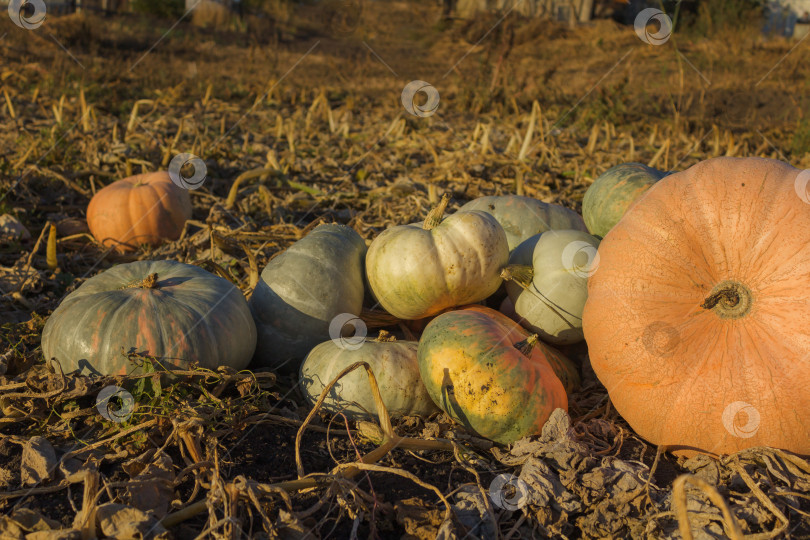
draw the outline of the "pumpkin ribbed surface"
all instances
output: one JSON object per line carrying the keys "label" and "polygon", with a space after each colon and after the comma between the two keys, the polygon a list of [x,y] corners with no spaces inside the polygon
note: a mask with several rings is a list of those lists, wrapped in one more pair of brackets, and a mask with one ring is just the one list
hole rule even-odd
{"label": "pumpkin ribbed surface", "polygon": [[110,184],[97,192],[88,205],[87,214],[88,227],[95,238],[105,246],[114,246],[119,252],[133,251],[141,244],[157,245],[166,240],[176,240],[182,232],[185,222],[192,217],[192,208],[188,192],[174,184],[166,172],[157,172],[129,177]]}
{"label": "pumpkin ribbed surface", "polygon": [[600,264],[589,280],[584,319],[584,331],[593,368],[606,387],[616,408],[639,434],[654,444],[669,445],[687,452],[729,453],[763,444],[804,454],[810,453],[810,270],[810,206],[797,194],[797,169],[775,160],[756,158],[715,158],[658,181],[606,236],[599,248]]}
{"label": "pumpkin ribbed surface", "polygon": [[64,299],[49,318],[43,330],[42,349],[46,358],[56,358],[65,373],[78,369],[85,374],[124,374],[135,369],[122,352],[136,352],[156,357],[166,367],[187,368],[192,361],[211,370],[224,364],[238,370],[247,367],[256,345],[256,331],[247,303],[238,288],[228,281],[195,266],[173,261],[139,261],[118,265],[89,279]]}
{"label": "pumpkin ribbed surface", "polygon": [[520,350],[520,344],[526,340],[525,331],[505,316],[493,310],[481,307],[447,312],[436,317],[426,328],[420,339],[418,353],[420,373],[430,396],[439,407],[461,424],[482,436],[503,444],[508,444],[523,437],[539,433],[548,418],[557,407],[567,410],[567,397],[563,385],[550,364],[551,353],[539,342],[526,354]]}

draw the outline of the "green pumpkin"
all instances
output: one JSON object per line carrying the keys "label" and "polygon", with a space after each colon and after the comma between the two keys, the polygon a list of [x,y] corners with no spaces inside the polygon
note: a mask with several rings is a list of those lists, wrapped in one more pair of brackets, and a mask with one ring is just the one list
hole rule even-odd
{"label": "green pumpkin", "polygon": [[352,229],[344,225],[326,224],[317,227],[282,253],[271,260],[265,268],[249,302],[258,332],[258,340],[252,366],[290,372],[298,371],[300,363],[314,346],[330,338],[329,325],[336,316],[346,313],[358,316],[362,308],[364,290],[363,265],[366,249],[365,241]]}
{"label": "green pumpkin", "polygon": [[256,344],[256,330],[243,294],[231,283],[196,266],[173,261],[139,261],[115,266],[89,279],[65,298],[48,319],[42,333],[42,349],[46,358],[56,358],[65,373],[77,370],[82,374],[109,375],[130,373],[136,368],[121,352],[136,352],[156,357],[164,367],[185,370],[192,361],[204,368],[215,369],[220,366],[229,366],[240,371],[248,365]]}
{"label": "green pumpkin", "polygon": [[603,238],[619,221],[633,203],[655,183],[666,176],[668,172],[658,170],[639,163],[627,163],[615,166],[609,169],[596,179],[586,192],[583,199],[582,208],[583,218],[589,232],[594,235]]}
{"label": "green pumpkin", "polygon": [[463,205],[458,211],[479,210],[492,215],[499,223],[505,231],[510,251],[531,236],[550,230],[561,229],[573,229],[587,231],[585,224],[580,216],[574,211],[559,205],[543,202],[529,197],[513,195],[487,196],[477,198]]}
{"label": "green pumpkin", "polygon": [[515,313],[524,327],[538,334],[541,339],[549,343],[562,345],[576,343],[584,339],[582,328],[582,315],[587,297],[587,277],[598,269],[598,239],[582,231],[570,230],[546,231],[528,239],[515,249],[510,256],[510,265],[527,269],[529,273],[514,272],[513,267],[509,267],[512,272],[517,274],[516,278],[506,282],[507,293],[513,302]]}
{"label": "green pumpkin", "polygon": [[[417,358],[417,341],[384,341],[368,340],[356,342],[352,338],[342,341],[338,339],[324,342],[314,348],[302,364],[300,371],[301,388],[307,400],[313,406],[323,390],[342,370],[356,362],[363,361],[369,363],[374,374],[386,409],[392,417],[409,415],[426,417],[438,411],[421,380]],[[326,397],[321,409],[334,414],[342,411],[350,421],[376,418],[377,411],[368,376],[364,369],[358,368],[339,380]]]}

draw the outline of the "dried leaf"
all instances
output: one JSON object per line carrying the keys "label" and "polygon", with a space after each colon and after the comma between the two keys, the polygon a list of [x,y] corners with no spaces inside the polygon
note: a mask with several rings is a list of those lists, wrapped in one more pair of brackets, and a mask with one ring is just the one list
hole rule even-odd
{"label": "dried leaf", "polygon": [[477,487],[470,486],[466,486],[454,495],[456,502],[452,505],[452,509],[455,516],[461,524],[467,531],[468,537],[480,538],[485,540],[498,538],[498,536],[493,524],[492,518],[487,509],[483,496]]}
{"label": "dried leaf", "polygon": [[14,478],[14,474],[10,470],[6,468],[0,467],[0,489],[7,489],[11,487],[13,483]]}
{"label": "dried leaf", "polygon": [[279,538],[286,540],[303,540],[307,538],[311,538],[316,537],[310,529],[303,524],[299,518],[283,509],[280,509],[278,517],[274,525]]}
{"label": "dried leaf", "polygon": [[40,280],[39,273],[36,269],[25,266],[25,262],[21,259],[14,267],[0,267],[0,292],[9,294],[17,291],[22,287],[23,283],[27,283],[28,289],[34,288],[38,285]]}
{"label": "dried leaf", "polygon": [[0,240],[4,241],[27,240],[31,238],[30,232],[25,227],[19,220],[10,214],[0,215]]}
{"label": "dried leaf", "polygon": [[396,519],[399,524],[403,526],[408,534],[412,537],[421,540],[434,540],[437,536],[439,529],[442,524],[443,513],[435,505],[427,504],[422,500],[417,497],[413,497],[395,503]]}
{"label": "dried leaf", "polygon": [[25,534],[21,526],[9,516],[0,516],[0,540],[25,540]]}
{"label": "dried leaf", "polygon": [[[145,512],[150,510],[161,520],[168,512],[170,504],[174,497],[173,485],[175,476],[172,466],[172,460],[168,455],[162,452],[157,456],[153,458],[154,450],[150,450],[143,455],[127,463],[125,469],[132,477],[133,483],[126,488],[127,494],[126,501],[133,507]],[[151,461],[140,467],[147,459]],[[133,471],[137,473],[132,476]]]}
{"label": "dried leaf", "polygon": [[24,530],[28,532],[43,531],[48,531],[54,528],[59,527],[59,523],[43,516],[34,510],[27,508],[16,508],[11,514],[11,518]]}
{"label": "dried leaf", "polygon": [[170,538],[169,534],[156,518],[130,506],[112,503],[108,503],[97,507],[96,513],[100,527],[104,535],[116,538],[118,540],[166,540]]}
{"label": "dried leaf", "polygon": [[56,454],[54,448],[47,439],[39,436],[35,436],[28,440],[23,447],[21,465],[21,483],[26,486],[36,485],[52,478],[57,466]]}

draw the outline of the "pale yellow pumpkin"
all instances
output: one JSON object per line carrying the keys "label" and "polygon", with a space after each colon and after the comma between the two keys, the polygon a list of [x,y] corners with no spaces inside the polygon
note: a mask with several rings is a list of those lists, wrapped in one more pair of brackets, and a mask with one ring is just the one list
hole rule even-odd
{"label": "pale yellow pumpkin", "polygon": [[385,310],[401,319],[419,319],[436,314],[448,308],[480,301],[494,293],[501,284],[500,270],[508,262],[509,252],[506,234],[494,217],[481,211],[458,212],[442,220],[443,212],[448,200],[445,196],[441,203],[423,223],[398,226],[386,230],[373,241],[366,256],[366,266],[368,281],[373,294]]}

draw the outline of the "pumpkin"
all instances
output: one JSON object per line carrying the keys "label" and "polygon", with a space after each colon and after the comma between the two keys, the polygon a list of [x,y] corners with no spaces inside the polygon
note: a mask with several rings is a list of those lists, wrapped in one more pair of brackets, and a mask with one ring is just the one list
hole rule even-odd
{"label": "pumpkin", "polygon": [[[548,344],[543,343],[546,354],[546,359],[549,363],[557,376],[561,381],[567,393],[571,393],[579,389],[581,382],[578,368],[564,353]],[[520,324],[506,314],[500,311],[496,311],[484,306],[478,305],[469,305],[460,309],[471,311],[479,311],[494,319],[500,324],[507,327],[523,336],[524,341],[533,335],[528,331]]]}
{"label": "pumpkin", "polygon": [[245,368],[252,357],[256,343],[256,330],[246,302],[240,290],[227,280],[213,275],[199,267],[173,261],[139,261],[115,266],[89,279],[65,298],[48,319],[42,332],[42,349],[46,358],[56,358],[65,373],[77,370],[82,374],[106,375],[131,373],[136,367],[121,352],[136,352],[156,357],[159,363],[167,368],[186,369],[193,361],[203,368],[214,369],[220,366],[228,366],[238,370]]}
{"label": "pumpkin", "polygon": [[366,258],[366,266],[369,285],[373,295],[386,311],[401,319],[419,319],[436,314],[447,308],[483,300],[498,290],[502,280],[498,274],[508,260],[508,243],[503,229],[491,215],[480,211],[459,212],[441,219],[449,198],[445,195],[440,204],[429,215],[424,223],[391,227],[380,234],[370,245]]}
{"label": "pumpkin", "polygon": [[810,208],[799,192],[799,170],[773,159],[722,157],[704,161],[658,182],[628,212],[601,242],[599,267],[589,280],[583,326],[593,369],[608,391],[615,408],[641,436],[654,444],[670,446],[677,452],[725,454],[756,446],[769,446],[810,455],[810,423],[806,420],[810,405],[810,268]]}
{"label": "pumpkin", "polygon": [[173,183],[166,171],[132,176],[112,183],[97,192],[92,198],[87,209],[87,224],[93,236],[104,246],[114,246],[118,252],[134,251],[140,244],[157,245],[166,240],[175,240],[179,238],[183,230],[185,222],[192,217],[192,208],[188,192]]}
{"label": "pumpkin", "polygon": [[492,215],[499,223],[505,231],[510,251],[531,236],[548,230],[565,229],[574,229],[588,232],[582,218],[574,211],[559,205],[543,202],[529,197],[513,195],[489,196],[479,197],[470,201],[460,208],[459,211],[479,210]]}
{"label": "pumpkin", "polygon": [[[374,374],[385,406],[391,416],[413,415],[426,417],[438,411],[421,380],[417,358],[417,341],[364,340],[357,343],[343,343],[339,340],[329,340],[314,347],[302,364],[299,378],[304,395],[310,404],[314,405],[327,385],[343,370],[358,361],[368,362]],[[342,412],[351,420],[361,420],[376,417],[377,409],[366,370],[356,369],[340,379],[330,391],[322,405],[322,409],[332,413]]]}
{"label": "pumpkin", "polygon": [[597,178],[585,193],[582,204],[582,213],[587,230],[593,235],[603,238],[619,221],[633,203],[648,189],[669,173],[646,166],[640,163],[626,163],[612,167]]}
{"label": "pumpkin", "polygon": [[573,230],[554,230],[537,235],[525,241],[513,251],[505,274],[512,278],[507,281],[506,289],[519,321],[527,328],[549,343],[561,345],[576,343],[584,339],[582,328],[582,314],[587,296],[587,277],[597,269],[599,240],[585,232]]}
{"label": "pumpkin", "polygon": [[307,235],[270,261],[264,269],[249,302],[258,332],[258,341],[252,366],[269,368],[289,372],[297,372],[302,361],[313,347],[330,338],[330,325],[337,316],[343,314],[360,315],[364,296],[363,264],[366,248],[365,241],[352,229],[344,225],[324,224],[316,227]]}
{"label": "pumpkin", "polygon": [[509,444],[523,437],[539,433],[551,413],[558,408],[567,409],[567,396],[562,383],[550,365],[547,348],[533,336],[527,339],[524,332],[505,316],[487,307],[444,312],[429,323],[419,341],[418,354],[420,373],[428,392],[436,404],[451,417],[470,430],[481,436],[503,444]]}

